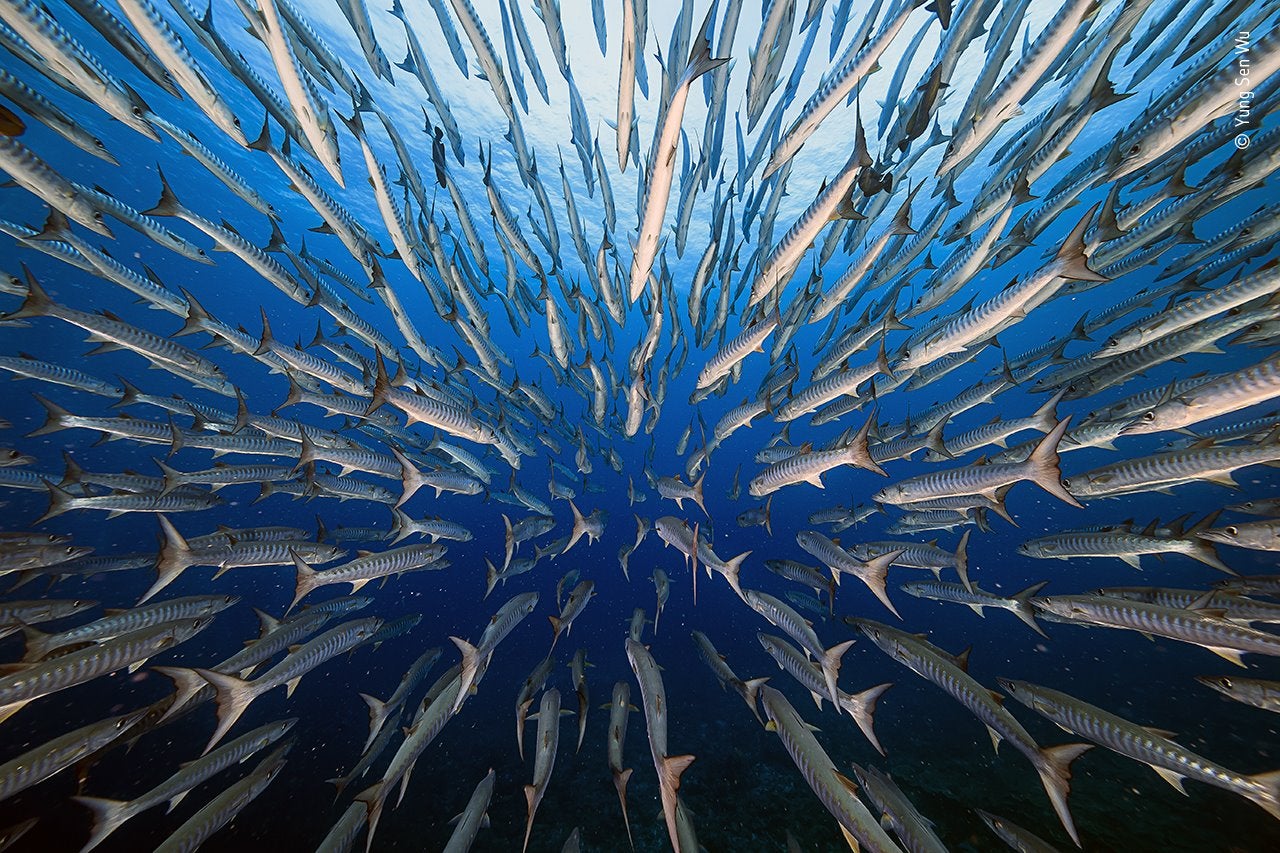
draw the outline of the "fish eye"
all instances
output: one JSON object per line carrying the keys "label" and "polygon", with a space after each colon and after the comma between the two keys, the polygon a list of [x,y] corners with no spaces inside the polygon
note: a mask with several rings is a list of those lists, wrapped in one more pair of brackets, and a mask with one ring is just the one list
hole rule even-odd
{"label": "fish eye", "polygon": [[66,554],[71,555],[75,552],[74,546],[68,546],[64,549]]}
{"label": "fish eye", "polygon": [[1235,526],[1229,526],[1224,528],[1224,532],[1228,535],[1233,537],[1238,535],[1238,528]]}
{"label": "fish eye", "polygon": [[1065,478],[1061,481],[1063,487],[1070,490],[1071,485],[1071,481],[1069,478]]}
{"label": "fish eye", "polygon": [[105,145],[102,140],[95,138],[94,137],[93,142],[96,148],[100,149],[105,150]]}
{"label": "fish eye", "polygon": [[1128,154],[1131,156],[1138,154],[1141,150],[1141,146],[1139,144],[1135,144],[1128,149]]}
{"label": "fish eye", "polygon": [[238,117],[233,117],[233,123],[235,127],[239,128],[241,127],[241,123]]}
{"label": "fish eye", "polygon": [[1224,687],[1230,689],[1234,686],[1230,677],[1221,677],[1218,682]]}
{"label": "fish eye", "polygon": [[1150,422],[1155,420],[1155,411],[1149,411],[1143,414],[1143,420]]}
{"label": "fish eye", "polygon": [[143,112],[141,108],[137,106],[134,106],[130,109],[133,115],[138,118],[143,118]]}

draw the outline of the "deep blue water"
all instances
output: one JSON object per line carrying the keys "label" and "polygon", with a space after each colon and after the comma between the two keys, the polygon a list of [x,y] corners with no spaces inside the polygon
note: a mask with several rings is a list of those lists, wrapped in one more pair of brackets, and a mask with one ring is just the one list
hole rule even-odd
{"label": "deep blue water", "polygon": [[[393,578],[362,615],[425,617],[411,633],[331,662],[307,677],[290,700],[278,690],[256,701],[232,734],[283,716],[298,716],[297,741],[281,778],[205,849],[313,849],[351,800],[334,801],[329,780],[355,764],[368,727],[360,692],[386,698],[423,648],[445,650],[427,684],[457,658],[449,636],[477,639],[491,613],[512,594],[538,589],[540,606],[500,648],[478,692],[422,756],[403,804],[382,817],[376,850],[440,849],[473,787],[492,766],[499,780],[477,850],[513,850],[522,838],[532,758],[519,762],[512,732],[516,690],[549,645],[556,581],[573,568],[595,581],[597,595],[556,650],[558,665],[550,682],[576,708],[567,664],[578,647],[589,650],[590,719],[581,752],[575,755],[576,719],[563,721],[555,772],[534,826],[530,850],[557,850],[576,825],[588,850],[625,850],[626,840],[605,757],[609,696],[615,680],[633,679],[622,646],[633,607],[654,613],[653,568],[663,568],[673,583],[658,635],[644,635],[665,673],[673,751],[697,755],[680,789],[707,850],[780,850],[789,830],[806,850],[841,850],[840,834],[773,735],[761,729],[736,694],[721,691],[688,635],[704,630],[741,678],[769,676],[811,723],[842,772],[851,760],[887,769],[954,850],[998,849],[972,808],[999,813],[1064,847],[1069,844],[1027,762],[1006,746],[996,758],[980,723],[949,698],[861,640],[845,658],[840,686],[851,693],[892,680],[875,716],[887,758],[877,756],[847,717],[820,712],[756,643],[756,631],[778,632],[739,602],[721,579],[700,582],[696,607],[683,558],[651,535],[631,557],[627,582],[615,556],[634,536],[632,513],[709,521],[687,503],[683,513],[643,485],[650,440],[656,477],[685,469],[674,447],[695,412],[687,403],[706,353],[695,348],[684,371],[673,376],[654,435],[625,440],[611,417],[609,439],[626,466],[617,476],[598,454],[576,505],[609,513],[605,534],[484,595],[484,559],[502,559],[502,513],[520,510],[484,497],[417,495],[403,508],[412,515],[438,514],[468,526],[475,539],[448,545],[449,569]],[[966,608],[916,600],[895,589],[921,573],[895,568],[889,590],[906,626],[953,653],[972,645],[972,675],[989,687],[999,675],[1045,683],[1133,720],[1178,733],[1180,743],[1245,773],[1280,768],[1280,733],[1271,714],[1227,701],[1191,680],[1232,669],[1207,651],[1123,632],[1053,624],[1047,642],[999,610],[980,620]],[[1241,474],[1239,491],[1203,483],[1071,508],[1025,482],[1008,497],[1017,529],[998,519],[969,542],[970,576],[987,590],[1012,592],[1046,579],[1051,593],[1083,592],[1108,585],[1208,586],[1219,575],[1188,558],[1145,559],[1142,575],[1116,560],[1035,561],[1015,550],[1026,539],[1075,526],[1204,514],[1240,499],[1277,495],[1277,472],[1257,467]],[[1076,764],[1070,806],[1088,850],[1263,850],[1280,848],[1280,825],[1242,798],[1191,782],[1185,799],[1146,768],[1098,748]],[[181,200],[211,220],[226,219],[257,244],[269,239],[268,224],[171,143],[156,146],[40,80],[40,90],[91,125],[124,164],[106,167],[31,120],[22,141],[60,171],[144,211],[159,198],[158,162]],[[811,560],[794,544],[811,511],[865,500],[887,482],[865,470],[833,470],[823,491],[801,484],[774,499],[771,533],[737,528],[756,452],[778,428],[766,417],[726,440],[713,455],[704,486],[715,551],[724,558],[750,549],[741,582],[779,596],[792,588],[763,568],[765,558]],[[263,309],[278,340],[307,342],[328,316],[292,303],[232,257],[216,254],[217,266],[191,264],[114,222],[111,255],[137,269],[145,262],[167,286],[186,288],[219,318],[257,334]],[[82,415],[110,415],[109,400],[27,381],[4,383],[2,415],[14,425],[0,439],[37,457],[36,469],[59,476],[65,451],[86,471],[155,473],[160,449],[73,430],[24,439],[44,418],[33,390]],[[234,147],[188,101],[176,102],[133,72],[66,5],[51,4],[54,14],[163,113],[210,144],[281,210],[284,236],[358,272],[335,238],[307,232],[319,220],[264,156]],[[258,631],[250,605],[278,615],[293,596],[293,572],[280,568],[234,570],[213,582],[211,568],[190,568],[163,596],[232,591],[243,599],[198,638],[152,662],[204,666],[230,654]],[[170,690],[167,679],[146,669],[53,695],[3,724],[2,759],[70,728],[157,700]],[[93,765],[82,790],[97,797],[135,797],[198,754],[214,723],[207,705]],[[493,141],[496,172],[514,210],[527,204],[483,80],[463,80],[444,52],[431,56],[469,141],[466,167],[457,166],[500,285],[503,265],[485,211],[473,140]],[[232,486],[217,510],[172,517],[185,535],[264,524],[390,527],[387,508],[358,501],[255,499],[255,487]],[[80,331],[54,319],[2,330],[4,355],[26,352],[107,378],[120,374],[149,392],[235,407],[121,352],[85,357]],[[153,551],[158,545],[154,516],[72,513],[33,527],[47,503],[39,492],[5,491],[2,527],[65,532],[100,555]],[[109,310],[142,327],[168,334],[181,324],[106,283],[4,238],[0,263],[9,274],[25,263],[59,304]],[[68,773],[0,805],[0,826],[40,815],[22,850],[76,849],[88,832],[88,812],[68,799],[77,787]],[[999,338],[1013,356],[1149,284],[1158,265],[1040,309]],[[557,386],[533,346],[548,347],[544,322],[514,333],[496,299],[488,299],[494,343],[511,357],[522,382],[536,382],[565,407],[564,424],[590,419],[582,397]],[[617,10],[609,3],[610,54],[602,61],[587,27],[586,3],[563,3],[571,50],[593,119],[611,119]],[[629,808],[638,850],[667,846],[641,714],[634,712],[628,734]],[[1127,394],[1202,370],[1223,372],[1260,360],[1268,350],[1231,346],[1223,355],[1194,354],[1094,398],[1063,403],[1058,412],[1077,418]],[[559,127],[527,121],[553,203],[559,196],[552,156],[559,141],[593,250],[598,243],[602,204],[585,192],[562,113]],[[1000,357],[991,350],[921,392],[897,391],[879,400],[880,421],[893,424],[988,377]],[[1107,194],[1105,185],[1090,191],[1012,264],[980,274],[944,311],[992,294],[1058,244],[1077,215]],[[102,850],[135,850],[153,847],[233,778],[227,773],[194,792],[171,816],[155,809],[125,825]],[[47,594],[129,607],[153,581],[145,569],[57,583]],[[227,350],[209,350],[257,413],[269,413],[286,396],[286,380]],[[461,343],[399,264],[387,271],[423,333],[445,351]],[[334,192],[375,235],[383,232],[354,139],[343,133],[347,192]],[[1033,411],[1045,398],[1018,387],[955,419],[948,433]],[[1161,448],[1168,434],[1063,455],[1064,475]],[[397,70],[396,86],[373,89],[418,146],[418,83]],[[699,406],[708,427],[757,387],[768,360],[749,357],[737,386]],[[774,239],[812,197],[826,164],[801,157]],[[1087,154],[1142,108],[1149,81],[1131,101],[1091,123],[1075,150]],[[316,24],[363,80],[372,78],[342,17],[328,8]],[[1261,186],[1213,212],[1195,231],[1210,235],[1275,197]],[[836,598],[836,614],[893,619],[855,579],[847,578]],[[622,372],[646,321],[633,309],[611,352],[593,340],[590,351]],[[671,268],[681,295],[704,244],[711,190],[701,198],[688,252]],[[193,43],[248,129],[262,110]],[[3,218],[39,226],[44,206],[20,189],[4,189]],[[620,245],[635,221],[634,164],[625,181],[614,171]],[[795,422],[792,438],[822,445],[867,416],[865,410],[821,428]],[[1276,562],[1264,553],[1222,548],[1223,558],[1241,575],[1273,572]],[[377,32],[393,62],[404,50],[398,22],[373,7]],[[522,487],[545,496],[546,448],[516,474]],[[892,516],[880,515],[840,536],[844,544],[883,538]],[[1070,738],[1019,706],[1012,710],[1043,745]],[[804,382],[823,323],[796,335]],[[758,21],[758,7],[747,4],[734,53],[744,58]],[[676,12],[653,3],[649,17],[664,48]],[[227,36],[252,48],[228,4],[215,4]],[[570,278],[586,281],[561,218],[562,257]],[[171,461],[186,471],[209,467],[210,453],[185,449]],[[934,469],[931,463],[899,461],[887,466],[892,481]],[[814,626],[826,646],[851,637],[839,619]],[[394,337],[386,310],[352,301],[352,307]],[[642,104],[642,148],[648,145],[656,104]],[[1253,659],[1250,676],[1280,677],[1274,661]],[[557,529],[544,542],[568,532],[569,507],[556,501]],[[22,644],[12,637],[0,642],[0,660],[18,660]],[[539,46],[546,39],[529,3],[522,12]],[[839,253],[822,275],[833,282],[851,259]],[[496,10],[480,10],[502,56]],[[741,464],[743,499],[731,503],[726,492]],[[625,496],[628,476],[648,499],[631,507]],[[495,491],[504,487],[508,470],[491,454]],[[981,67],[980,43],[962,65],[969,78]],[[318,411],[297,407],[283,413],[319,425]],[[982,178],[966,176],[956,191],[966,201]],[[1196,163],[1190,183],[1230,152]],[[542,65],[550,83],[564,89],[548,53]],[[1071,158],[1048,172],[1046,189],[1074,164]],[[600,121],[600,143],[609,163],[612,132]],[[576,446],[561,436],[563,462],[573,467]],[[959,531],[939,534],[940,545],[954,549]],[[179,223],[173,229],[205,246],[199,233]],[[139,406],[129,414],[160,420],[161,412]],[[45,595],[40,580],[13,595]],[[649,62],[651,92],[660,85],[658,65]],[[700,132],[705,106],[685,121]],[[593,454],[607,440],[587,431]],[[3,67],[32,76],[7,55]],[[272,71],[260,48],[254,66]]]}

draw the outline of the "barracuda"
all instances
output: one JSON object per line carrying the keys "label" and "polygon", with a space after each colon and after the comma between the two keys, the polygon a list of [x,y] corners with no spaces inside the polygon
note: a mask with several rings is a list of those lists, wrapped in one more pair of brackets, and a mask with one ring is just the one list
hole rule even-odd
{"label": "barracuda", "polygon": [[1070,622],[1136,631],[1200,646],[1242,667],[1242,655],[1248,653],[1280,656],[1280,640],[1274,635],[1239,625],[1220,616],[1221,611],[1211,610],[1203,611],[1103,596],[1075,595],[1031,599],[1035,607]]}
{"label": "barracuda", "polygon": [[1189,778],[1228,790],[1254,802],[1275,818],[1280,819],[1280,770],[1251,776],[1231,771],[1187,749],[1157,730],[1134,723],[1058,691],[1025,682],[1001,678],[999,682],[1009,694],[1023,704],[1070,732],[1076,733],[1119,754],[1148,765],[1180,792],[1186,794],[1181,780]]}
{"label": "barracuda", "polygon": [[1042,749],[1021,725],[988,690],[975,680],[950,656],[931,644],[915,636],[869,620],[846,617],[845,621],[865,634],[889,656],[947,692],[987,726],[994,746],[1006,740],[1032,763],[1058,816],[1069,835],[1079,845],[1079,838],[1067,804],[1072,762],[1092,746],[1085,744],[1070,744]]}

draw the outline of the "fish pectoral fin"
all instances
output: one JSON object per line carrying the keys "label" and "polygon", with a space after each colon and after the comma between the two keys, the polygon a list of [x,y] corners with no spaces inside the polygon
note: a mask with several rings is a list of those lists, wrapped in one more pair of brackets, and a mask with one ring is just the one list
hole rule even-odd
{"label": "fish pectoral fin", "polygon": [[1132,568],[1141,570],[1140,558],[1136,555],[1115,555]]}
{"label": "fish pectoral fin", "polygon": [[1183,776],[1171,770],[1164,768],[1152,765],[1152,769],[1163,779],[1178,791],[1185,796],[1188,795],[1183,784]]}
{"label": "fish pectoral fin", "polygon": [[286,681],[286,698],[291,697],[296,689],[301,680],[301,676]]}

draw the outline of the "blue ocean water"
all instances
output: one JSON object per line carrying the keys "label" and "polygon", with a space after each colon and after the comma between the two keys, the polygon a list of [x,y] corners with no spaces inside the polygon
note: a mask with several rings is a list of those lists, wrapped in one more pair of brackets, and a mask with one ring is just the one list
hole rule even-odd
{"label": "blue ocean water", "polygon": [[[612,410],[606,434],[587,433],[595,470],[578,483],[577,507],[609,514],[604,534],[485,594],[485,559],[501,561],[504,513],[521,512],[490,497],[418,494],[403,508],[413,517],[434,513],[469,527],[473,540],[447,543],[450,568],[391,579],[361,615],[424,617],[409,633],[332,661],[305,678],[290,699],[278,690],[256,701],[235,732],[289,715],[300,718],[284,774],[204,849],[313,849],[362,783],[335,802],[330,783],[358,760],[368,723],[360,692],[386,698],[423,649],[445,650],[428,683],[457,658],[449,636],[476,639],[497,607],[514,593],[537,590],[540,606],[500,648],[480,688],[418,762],[402,804],[382,817],[374,849],[441,849],[474,785],[493,767],[499,781],[476,850],[514,850],[523,836],[531,757],[519,761],[513,732],[516,691],[550,644],[556,582],[572,569],[595,582],[597,595],[557,648],[552,685],[577,709],[567,664],[578,647],[588,651],[589,719],[581,751],[575,754],[576,718],[565,718],[553,779],[535,821],[530,850],[557,850],[576,826],[588,850],[626,850],[626,837],[606,761],[607,702],[614,681],[633,678],[622,646],[633,608],[655,609],[652,570],[662,568],[673,583],[657,632],[644,634],[666,682],[672,751],[697,755],[680,788],[706,850],[784,850],[788,831],[808,850],[842,850],[841,834],[777,741],[699,660],[689,632],[705,631],[741,678],[769,676],[803,714],[843,773],[852,761],[888,769],[953,850],[999,849],[972,808],[1004,815],[1065,849],[1070,845],[1027,762],[1006,746],[994,756],[982,725],[958,704],[860,639],[844,660],[840,686],[851,692],[892,681],[876,712],[876,729],[888,755],[880,759],[848,718],[815,707],[758,645],[756,631],[778,632],[740,602],[721,579],[701,578],[696,606],[684,558],[651,535],[631,557],[628,581],[615,555],[634,540],[633,514],[694,520],[722,558],[749,551],[742,584],[781,596],[792,588],[763,568],[766,558],[809,560],[794,541],[816,509],[867,502],[881,486],[938,467],[908,459],[888,464],[889,481],[863,470],[832,470],[823,490],[800,484],[775,495],[771,531],[737,528],[756,453],[779,428],[766,416],[730,437],[713,453],[704,481],[707,515],[660,498],[645,480],[685,470],[675,445],[695,417],[710,425],[754,390],[768,368],[768,356],[750,356],[727,394],[690,406],[697,371],[711,352],[694,348],[684,369],[670,374],[666,401],[652,434],[625,440]],[[998,676],[1042,682],[1138,722],[1177,732],[1180,743],[1245,773],[1280,768],[1280,735],[1270,714],[1222,699],[1191,677],[1232,671],[1207,651],[1125,632],[1046,623],[1046,641],[1007,614],[915,600],[895,588],[923,574],[895,568],[889,590],[905,626],[953,653],[972,645],[972,675],[990,687]],[[1201,483],[1072,508],[1027,483],[1016,486],[1007,500],[1017,528],[999,519],[969,540],[970,575],[988,590],[1011,593],[1046,579],[1055,594],[1129,583],[1204,589],[1220,575],[1183,557],[1145,558],[1141,575],[1116,560],[1036,561],[1016,552],[1021,541],[1071,527],[1203,515],[1230,503],[1278,494],[1274,469],[1244,471],[1238,491]],[[1280,848],[1280,825],[1242,798],[1192,782],[1186,798],[1130,760],[1096,748],[1074,766],[1071,808],[1087,850],[1263,850]],[[269,224],[169,141],[156,145],[53,87],[7,54],[0,62],[92,127],[122,164],[108,167],[31,120],[21,141],[64,174],[144,211],[160,197],[159,166],[183,203],[264,246]],[[215,722],[210,704],[95,762],[79,787],[70,772],[0,804],[0,825],[41,817],[16,850],[77,849],[89,831],[89,814],[69,796],[134,797],[198,754]],[[113,221],[112,257],[193,294],[217,317],[257,335],[264,311],[279,341],[307,343],[329,316],[295,304],[225,252],[210,267],[188,262]],[[188,100],[175,101],[142,78],[64,3],[49,8],[113,72],[135,84],[156,112],[189,129],[273,201],[284,237],[358,273],[334,237],[310,232],[319,220],[265,156],[235,147]],[[5,383],[2,416],[13,424],[0,439],[36,457],[35,468],[59,480],[65,452],[86,471],[155,473],[165,450],[73,429],[25,439],[46,417],[32,390],[83,416],[111,415],[111,401],[26,381]],[[467,139],[466,166],[450,161],[475,214],[487,209],[475,143],[493,144],[494,175],[514,208],[529,206],[488,85],[457,73],[426,7],[410,10]],[[231,654],[259,631],[250,605],[279,616],[293,596],[294,576],[286,567],[234,569],[216,580],[208,567],[187,570],[164,594],[233,593],[242,598],[211,629],[154,663],[205,665]],[[157,701],[172,689],[168,680],[146,667],[54,695],[3,724],[4,760],[69,728]],[[258,496],[254,486],[231,486],[217,509],[171,517],[188,537],[213,531],[217,525],[391,526],[387,507],[366,502]],[[79,329],[42,317],[3,330],[3,355],[25,352],[109,379],[118,375],[151,393],[234,407],[122,351],[87,357]],[[158,528],[153,515],[76,512],[33,526],[48,503],[37,491],[4,490],[3,529],[62,532],[101,555],[155,552]],[[563,87],[531,3],[521,5],[553,89],[552,106],[532,102],[527,134],[558,212],[553,156],[559,146],[593,250],[601,237],[601,189],[589,193],[571,150]],[[182,324],[110,285],[4,237],[4,272],[26,265],[58,304],[113,312],[133,324],[168,335]],[[618,10],[609,5],[610,53],[600,58],[585,2],[562,4],[574,72],[610,164]],[[431,172],[417,81],[397,70],[395,88],[376,82],[337,6],[316,10],[315,27],[374,93]],[[1034,312],[999,338],[1002,351],[1015,356],[1148,285],[1159,267],[1151,266]],[[549,347],[544,322],[513,330],[491,296],[492,342],[514,362],[510,376],[539,385],[564,411],[550,431],[588,424],[589,403],[555,379],[533,350]],[[668,845],[640,712],[632,714],[627,744],[628,801],[637,850]],[[1222,354],[1195,353],[1094,398],[1064,402],[1058,411],[1075,419],[1136,391],[1204,370],[1222,372],[1254,363],[1269,351],[1232,345]],[[1016,276],[1031,272],[1107,186],[1087,191],[1033,246],[1005,266],[979,274],[943,311],[992,295]],[[885,393],[876,403],[881,423],[897,423],[992,376],[1001,352],[992,349],[922,391]],[[849,140],[847,124],[825,132],[797,158],[774,237],[805,207],[832,166],[822,154]],[[220,775],[168,815],[149,811],[114,834],[102,850],[151,849],[231,780]],[[253,359],[218,349],[205,351],[228,372],[253,412],[268,413],[284,399],[288,385]],[[46,593],[130,607],[154,580],[146,569],[57,582]],[[443,351],[464,345],[400,264],[388,262],[388,275],[422,332]],[[354,139],[343,133],[344,192],[312,170],[366,228],[383,236]],[[1172,72],[1160,68],[1129,101],[1098,116],[1072,151],[1091,152],[1131,119]],[[1161,449],[1165,433],[1064,454],[1064,475]],[[954,430],[1031,413],[1046,398],[1020,386],[955,419]],[[249,130],[263,109],[189,38],[189,46]],[[670,266],[680,300],[707,239],[711,190],[700,200],[685,256]],[[1194,224],[1200,236],[1228,227],[1275,196],[1261,185]],[[647,322],[633,309],[611,348],[592,340],[589,351],[621,373]],[[265,53],[242,29],[233,4],[215,3],[215,21],[260,71],[272,71]],[[835,614],[893,620],[867,590],[846,577],[835,600]],[[621,246],[636,219],[634,166],[613,174]],[[4,219],[39,227],[46,209],[24,190],[3,189]],[[824,427],[795,423],[791,437],[821,446],[867,417],[867,408]],[[1273,573],[1276,561],[1265,553],[1222,548],[1224,559],[1239,574]],[[543,446],[514,475],[524,488],[544,496],[549,453]],[[399,22],[370,5],[378,37],[394,61],[405,50]],[[843,545],[883,538],[892,515],[878,515],[839,536]],[[1019,706],[1012,710],[1042,745],[1072,739]],[[733,55],[744,65],[760,9],[747,3]],[[819,323],[796,334],[802,378],[813,365]],[[679,10],[653,3],[648,16],[663,47]],[[561,218],[562,261],[567,278],[588,285]],[[826,647],[854,636],[839,620],[813,617]],[[396,330],[384,308],[351,301],[351,307],[394,338]],[[210,453],[185,449],[168,461],[188,471],[210,467]],[[487,216],[476,215],[499,283],[503,263]],[[642,150],[652,135],[657,105],[651,97],[640,107]],[[954,188],[963,204],[982,186],[982,175],[970,172]],[[968,81],[982,68],[979,41],[956,73]],[[816,58],[801,78],[799,102],[827,68]],[[700,131],[706,113],[697,85],[686,126]],[[294,408],[280,414],[337,429],[342,422]],[[567,533],[572,513],[556,500],[557,529],[545,541]],[[1188,170],[1190,184],[1230,152],[1223,150]],[[1251,677],[1278,677],[1272,661],[1249,660]],[[834,9],[825,10],[814,55],[823,55]],[[495,493],[504,487],[508,469],[491,453]],[[851,259],[842,253],[821,274],[833,282]],[[2,640],[4,661],[21,657],[20,637]],[[562,434],[560,461],[573,468],[576,445]],[[495,8],[481,8],[491,37],[502,32]],[[1047,173],[1046,188],[1078,162],[1070,157]],[[1033,35],[1055,10],[1028,10]],[[659,90],[661,69],[649,54],[649,93]],[[624,461],[619,475],[599,452],[610,445]],[[743,498],[729,501],[730,482],[741,466]],[[11,596],[46,595],[41,578]],[[128,414],[163,421],[158,410],[136,407]],[[960,533],[943,532],[938,544],[953,550]],[[199,233],[179,223],[174,230],[206,246]],[[469,376],[465,382],[487,401],[494,395]],[[628,477],[646,500],[627,502]],[[434,213],[454,216],[443,192]],[[1171,12],[1156,2],[1144,22]],[[379,157],[395,158],[380,135]],[[735,99],[746,83],[733,71]],[[737,333],[740,299],[728,327]]]}

